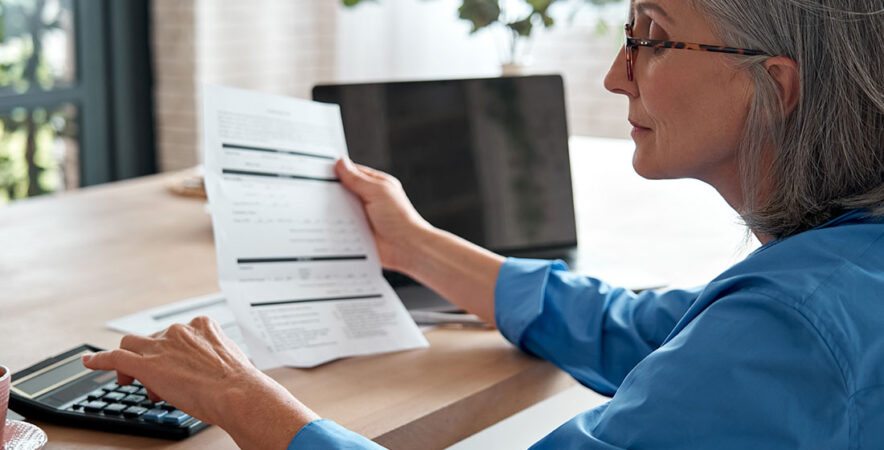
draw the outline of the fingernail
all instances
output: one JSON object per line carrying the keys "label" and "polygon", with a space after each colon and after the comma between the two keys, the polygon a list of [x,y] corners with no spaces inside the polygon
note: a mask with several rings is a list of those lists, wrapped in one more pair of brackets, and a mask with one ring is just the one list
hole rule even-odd
{"label": "fingernail", "polygon": [[81,356],[83,364],[84,363],[87,363],[92,359],[93,355],[94,354],[85,354]]}

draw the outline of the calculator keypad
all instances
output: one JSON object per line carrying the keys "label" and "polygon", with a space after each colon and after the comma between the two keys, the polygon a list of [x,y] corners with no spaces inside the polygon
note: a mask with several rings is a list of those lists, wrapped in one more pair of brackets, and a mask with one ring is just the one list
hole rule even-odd
{"label": "calculator keypad", "polygon": [[128,406],[120,403],[114,403],[108,405],[102,410],[104,414],[113,415],[120,415],[124,409],[128,408]]}
{"label": "calculator keypad", "polygon": [[71,406],[72,410],[101,414],[108,416],[122,417],[132,420],[139,420],[149,422],[166,424],[177,427],[192,417],[163,401],[153,403],[147,397],[147,393],[144,387],[137,381],[131,385],[127,386],[120,386],[114,382],[110,382],[91,392],[80,402]]}
{"label": "calculator keypad", "polygon": [[126,417],[132,418],[140,416],[148,411],[148,409],[143,407],[135,406],[131,406],[123,411],[123,415]]}
{"label": "calculator keypad", "polygon": [[120,402],[124,404],[131,405],[137,405],[147,400],[146,396],[134,394],[129,394],[121,399]]}

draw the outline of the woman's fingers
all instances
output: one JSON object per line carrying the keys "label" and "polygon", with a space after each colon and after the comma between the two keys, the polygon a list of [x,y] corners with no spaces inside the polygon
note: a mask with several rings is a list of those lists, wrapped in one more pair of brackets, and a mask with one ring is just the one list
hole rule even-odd
{"label": "woman's fingers", "polygon": [[337,161],[334,167],[336,173],[344,186],[363,200],[371,194],[372,190],[378,186],[377,178],[356,167],[348,158],[342,158]]}
{"label": "woman's fingers", "polygon": [[163,401],[163,399],[154,393],[149,389],[145,388],[148,398],[150,401],[155,403],[161,401]]}
{"label": "woman's fingers", "polygon": [[193,319],[189,324],[190,326],[205,338],[213,345],[225,345],[226,343],[225,338],[226,336],[218,323],[206,316],[200,316]]}
{"label": "woman's fingers", "polygon": [[[115,370],[119,373],[128,374],[133,374],[138,373],[141,368],[141,356],[128,350],[122,349],[116,349],[114,350],[104,351],[83,355],[82,360],[84,366],[93,370]],[[131,383],[131,376],[124,374],[124,379],[130,379],[128,383]]]}
{"label": "woman's fingers", "polygon": [[230,399],[221,395],[232,384],[248,386],[268,383],[253,366],[245,355],[226,337],[218,324],[206,317],[199,317],[186,324],[174,324],[152,337],[129,335],[121,339],[121,349],[84,355],[82,359],[85,367],[96,370],[116,370],[119,384],[130,384],[135,378],[142,382],[151,401],[165,400],[194,417],[209,423],[220,423],[229,409],[226,404]]}
{"label": "woman's fingers", "polygon": [[354,164],[357,170],[370,177],[380,181],[388,181],[394,178],[386,173],[370,167],[358,164]]}
{"label": "woman's fingers", "polygon": [[124,336],[121,340],[120,347],[122,349],[128,350],[134,353],[141,355],[155,348],[157,340],[151,337],[147,337],[129,334]]}
{"label": "woman's fingers", "polygon": [[341,158],[336,161],[334,168],[335,172],[343,184],[351,190],[358,190],[367,181],[362,173],[359,172],[348,158]]}
{"label": "woman's fingers", "polygon": [[135,380],[135,376],[129,374],[136,374],[141,361],[141,355],[154,347],[154,339],[133,335],[126,335],[121,339],[120,348],[116,350],[99,352],[89,355],[84,355],[82,361],[85,367],[95,370],[115,370],[117,373],[117,383],[121,385],[129,385]]}
{"label": "woman's fingers", "polygon": [[217,322],[216,322],[207,316],[198,316],[190,321],[189,325],[194,328],[204,330],[208,330],[213,329],[213,325],[217,326]]}

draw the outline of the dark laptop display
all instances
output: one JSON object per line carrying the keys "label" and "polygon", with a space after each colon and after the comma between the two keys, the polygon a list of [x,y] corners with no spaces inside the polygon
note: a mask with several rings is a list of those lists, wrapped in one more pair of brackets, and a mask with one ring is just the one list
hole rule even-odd
{"label": "dark laptop display", "polygon": [[508,255],[529,256],[534,251],[574,247],[577,241],[572,193],[563,84],[560,75],[476,79],[315,86],[313,90],[313,100],[340,104],[348,149],[354,161],[391,173],[398,178],[419,213],[432,224],[492,250]]}

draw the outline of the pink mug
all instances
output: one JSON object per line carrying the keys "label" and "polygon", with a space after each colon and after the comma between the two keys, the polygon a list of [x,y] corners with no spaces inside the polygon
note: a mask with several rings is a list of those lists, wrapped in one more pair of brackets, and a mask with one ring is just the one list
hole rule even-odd
{"label": "pink mug", "polygon": [[3,437],[6,426],[6,420],[9,396],[11,375],[8,368],[4,366],[0,366],[0,447],[2,447],[4,443]]}

